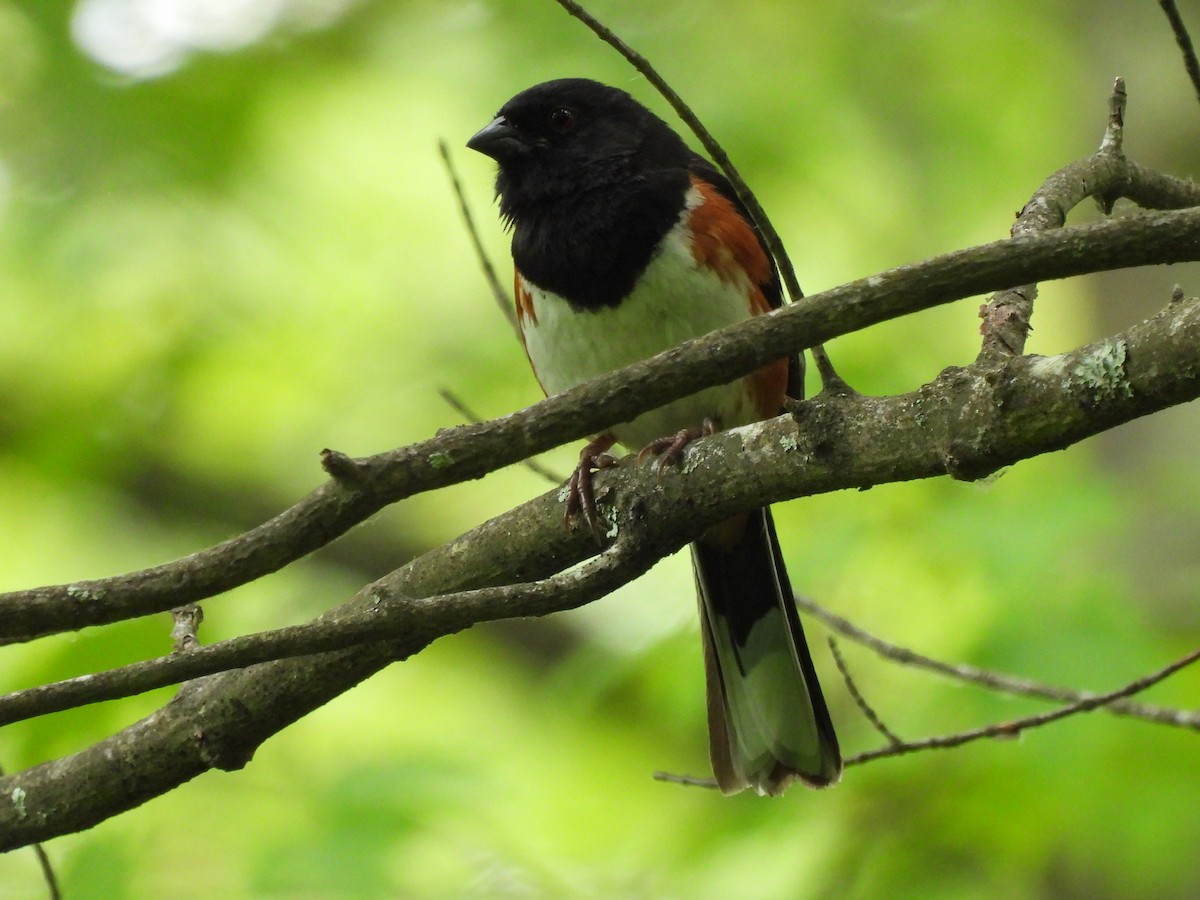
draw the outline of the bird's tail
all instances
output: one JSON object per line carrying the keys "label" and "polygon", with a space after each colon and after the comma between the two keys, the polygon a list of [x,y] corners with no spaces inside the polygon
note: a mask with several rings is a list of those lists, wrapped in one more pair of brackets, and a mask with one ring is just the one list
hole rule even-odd
{"label": "bird's tail", "polygon": [[816,788],[832,784],[840,777],[842,765],[838,743],[800,623],[769,509],[763,508],[717,526],[691,546],[700,602],[707,686],[711,760],[718,785],[725,794],[751,787],[763,795],[778,795],[796,778]]}

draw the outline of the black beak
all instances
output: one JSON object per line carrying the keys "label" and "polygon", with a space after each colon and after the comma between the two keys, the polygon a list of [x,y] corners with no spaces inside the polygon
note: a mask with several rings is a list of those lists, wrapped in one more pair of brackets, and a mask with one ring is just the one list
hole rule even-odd
{"label": "black beak", "polygon": [[466,146],[471,149],[484,154],[501,163],[523,155],[528,151],[530,146],[517,129],[503,116],[499,116],[469,139]]}

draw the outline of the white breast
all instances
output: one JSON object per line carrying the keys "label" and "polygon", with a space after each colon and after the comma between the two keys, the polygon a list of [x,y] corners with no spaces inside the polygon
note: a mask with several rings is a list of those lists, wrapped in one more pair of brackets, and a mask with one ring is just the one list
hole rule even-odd
{"label": "white breast", "polygon": [[[521,285],[528,293],[531,307],[521,321],[525,346],[536,375],[547,394],[555,394],[589,379],[652,356],[687,340],[750,317],[747,284],[728,283],[695,260],[684,223],[697,199],[690,198],[679,223],[669,232],[658,255],[652,259],[633,292],[619,306],[590,310],[574,309],[561,297],[523,280]],[[757,418],[741,379],[674,402],[612,429],[622,445],[636,451],[655,439],[683,428],[701,425],[705,418],[717,419],[724,428],[747,424]]]}

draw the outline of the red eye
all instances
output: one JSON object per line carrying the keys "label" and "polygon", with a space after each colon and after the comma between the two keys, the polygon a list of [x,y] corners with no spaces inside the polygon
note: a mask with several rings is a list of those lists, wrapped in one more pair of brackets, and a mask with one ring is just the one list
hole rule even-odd
{"label": "red eye", "polygon": [[562,132],[568,130],[573,124],[575,120],[575,115],[572,110],[565,107],[560,107],[553,110],[549,115],[548,120],[550,125],[554,130]]}

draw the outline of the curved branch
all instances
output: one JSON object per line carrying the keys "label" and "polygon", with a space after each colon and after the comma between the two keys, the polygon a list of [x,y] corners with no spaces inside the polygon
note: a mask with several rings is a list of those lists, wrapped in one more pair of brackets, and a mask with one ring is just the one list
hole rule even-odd
{"label": "curved branch", "polygon": [[712,160],[730,180],[739,199],[749,212],[754,223],[760,230],[771,254],[777,263],[789,297],[794,302],[804,297],[789,256],[782,241],[761,204],[724,149],[691,108],[643,55],[639,53],[574,0],[555,0],[568,14],[584,23],[595,35],[612,47],[653,85],[698,139]]}
{"label": "curved branch", "polygon": [[[808,598],[798,595],[794,598],[800,608],[818,618],[835,632],[870,649],[880,656],[898,664],[923,669],[1002,693],[1063,703],[1075,703],[1096,698],[1096,693],[1063,688],[966,664],[951,664],[916,652],[877,637]],[[1179,709],[1148,704],[1123,698],[1111,700],[1103,706],[1104,711],[1150,722],[1200,731],[1200,711]]]}
{"label": "curved branch", "polygon": [[1200,660],[1200,648],[1153,673],[1112,692],[1086,697],[1051,711],[954,734],[898,743],[890,743],[877,749],[860,753],[844,760],[844,766],[849,767],[878,759],[934,749],[950,749],[982,739],[992,738],[1011,739],[1028,730],[1046,725],[1070,716],[1099,709],[1142,692]]}
{"label": "curved branch", "polygon": [[[350,625],[332,633],[354,636],[363,619],[376,619],[375,639],[356,648],[260,665],[188,682],[168,705],[110,738],[80,752],[0,780],[0,853],[47,837],[82,830],[163,793],[214,767],[229,770],[243,767],[264,740],[390,662],[416,653],[439,635],[457,631],[483,619],[532,614],[580,605],[606,594],[647,570],[658,557],[658,546],[652,538],[644,543],[620,542],[582,568],[533,584],[463,592],[429,602],[408,593],[421,578],[421,566],[410,566],[362,590],[353,600],[322,619]],[[198,649],[177,658],[186,661],[204,658]],[[379,635],[396,635],[395,640],[378,640]]]}
{"label": "curved branch", "polygon": [[[794,414],[708,437],[687,451],[686,476],[659,479],[646,468],[626,464],[604,470],[597,478],[598,494],[612,510],[619,547],[633,548],[583,570],[594,582],[569,576],[491,593],[476,589],[546,578],[595,552],[590,531],[562,529],[559,492],[551,492],[410,563],[320,619],[329,626],[321,641],[342,628],[358,628],[358,616],[378,616],[399,638],[258,665],[189,682],[175,699],[150,717],[79,753],[0,780],[0,798],[21,797],[21,806],[0,801],[0,850],[83,828],[169,790],[209,768],[239,769],[268,737],[396,659],[410,655],[440,636],[484,619],[541,614],[577,604],[686,543],[709,525],[742,510],[790,497],[946,474],[962,478],[980,477],[1015,461],[1062,447],[1125,421],[1200,395],[1200,301],[1178,299],[1157,316],[1117,336],[1056,357],[1020,357],[1000,366],[951,369],[913,394],[883,398],[830,394],[801,403]],[[413,599],[466,591],[450,601]]]}
{"label": "curved branch", "polygon": [[[1078,714],[1128,703],[1128,698],[1149,689],[1200,660],[1200,648],[1150,674],[1108,693],[1083,696],[1055,710],[955,733],[910,741],[900,739],[879,722],[873,720],[874,713],[867,708],[863,710],[888,741],[884,746],[848,757],[843,761],[846,768],[880,759],[931,750],[956,748],[983,739],[1012,739],[1025,732]],[[655,772],[653,777],[657,780],[689,787],[717,789],[715,779]]]}
{"label": "curved branch", "polygon": [[[1047,178],[1019,213],[1011,229],[1013,236],[1030,235],[1063,227],[1069,212],[1089,197],[1095,197],[1107,214],[1118,200],[1125,197],[1145,209],[1178,209],[1200,206],[1200,184],[1152,171],[1126,159],[1123,152],[1123,133],[1126,93],[1123,79],[1117,78],[1110,98],[1108,123],[1098,152],[1092,156],[1069,164]],[[998,292],[981,309],[983,341],[979,360],[996,360],[1022,354],[1029,330],[1034,301],[1039,293],[1035,279],[1027,283]]]}
{"label": "curved branch", "polygon": [[569,609],[594,601],[642,575],[658,558],[649,552],[652,543],[641,540],[635,552],[617,544],[580,568],[532,582],[458,591],[417,599],[398,592],[394,584],[402,577],[394,573],[364,588],[354,600],[308,623],[238,637],[149,660],[18,691],[0,697],[0,726],[97,702],[128,697],[165,686],[267,662],[339,650],[382,641],[394,641],[419,633],[426,635],[426,643],[406,651],[409,656],[436,638],[453,634],[479,622]]}
{"label": "curved branch", "polygon": [[[644,56],[640,54],[574,0],[556,0],[562,8],[585,24],[592,32],[615,49],[654,86],[698,139],[712,160],[727,177],[750,216],[778,267],[787,295],[791,302],[799,301],[804,295],[785,245],[765,210],[724,149],[691,108]],[[844,383],[836,373],[822,343],[805,348],[811,352],[825,387],[844,387]],[[799,367],[799,382],[803,383],[804,355],[797,350],[796,360]]]}
{"label": "curved branch", "polygon": [[[617,488],[616,545],[574,573],[562,570],[594,552],[590,534],[564,532],[556,493],[548,494],[407,565],[311,624],[244,638],[90,678],[100,690],[67,683],[0,699],[9,719],[235,666],[184,685],[175,700],[149,717],[82,752],[0,780],[0,850],[89,826],[158,795],[210,768],[239,769],[265,739],[385,665],[479,620],[562,610],[600,596],[730,513],[782,498],[941,474],[971,479],[1023,458],[1067,445],[1123,421],[1200,395],[1200,318],[1196,302],[1179,299],[1159,316],[1116,337],[1055,358],[1018,358],[1028,320],[1016,311],[985,322],[985,333],[1003,347],[967,369],[950,370],[914,394],[887,399],[833,394],[802,404],[792,416],[718,435],[688,453],[688,477],[658,480],[635,468],[608,470],[597,480],[602,492]],[[1200,259],[1200,209],[1030,236],[1043,211],[1053,219],[1090,194],[1106,204],[1124,195],[1150,207],[1200,204],[1195,186],[1141,169],[1120,157],[1120,111],[1117,107],[1098,156],[1047,181],[1014,228],[1014,238],[884,273],[699,340],[496,421],[458,428],[416,445],[360,460],[329,452],[325,468],[334,479],[300,503],[251,532],[182,560],[128,576],[20,592],[0,597],[0,639],[14,640],[160,611],[221,592],[279,568],[329,541],[391,501],[484,474],[705,387],[745,375],[767,362],[886,319],[1024,281],[1016,302],[1032,305],[1036,281],[1112,268]],[[1157,682],[1200,656],[1199,652],[1118,692],[1081,699],[1071,707],[970,734],[898,746],[855,757],[855,761],[1004,734],[1106,704]],[[784,265],[787,256],[760,207],[747,190],[750,205]],[[711,156],[732,171],[724,151],[705,142]],[[1000,334],[1010,324],[1021,330],[1011,343]]]}
{"label": "curved branch", "polygon": [[438,142],[439,152],[456,198],[463,223],[471,242],[474,253],[497,306],[516,336],[520,334],[513,298],[502,287],[481,240],[447,142],[443,139]]}
{"label": "curved branch", "polygon": [[578,439],[711,385],[746,375],[768,362],[880,322],[1011,285],[1120,268],[1200,259],[1200,208],[1107,221],[1014,238],[950,253],[852,282],[685,344],[499,419],[447,429],[434,438],[358,461],[339,456],[338,476],[277,517],[240,536],[171,563],[127,575],[13,592],[0,597],[0,641],[11,641],[163,611],[223,592],[276,570],[325,544],[388,504],[408,496],[474,478],[571,440]]}

